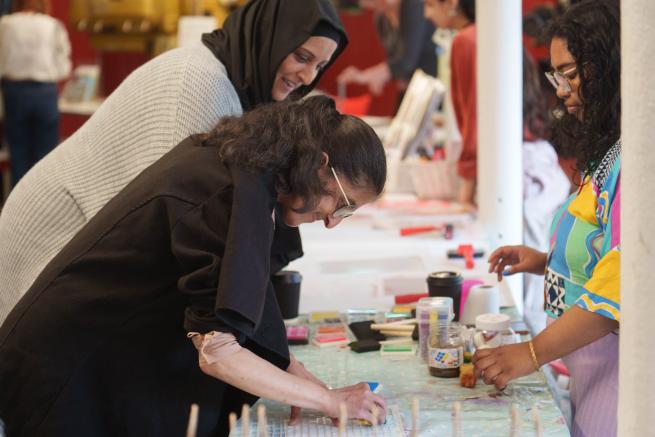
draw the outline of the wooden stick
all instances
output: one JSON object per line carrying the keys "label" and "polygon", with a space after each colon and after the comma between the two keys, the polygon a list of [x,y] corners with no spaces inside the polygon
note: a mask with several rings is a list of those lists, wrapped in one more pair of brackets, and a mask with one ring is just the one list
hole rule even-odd
{"label": "wooden stick", "polygon": [[237,420],[237,416],[235,412],[231,412],[229,415],[229,425],[230,433],[234,432],[236,429]]}
{"label": "wooden stick", "polygon": [[413,396],[412,401],[411,407],[412,419],[412,426],[411,437],[417,437],[418,435],[418,429],[419,423],[418,425],[419,407],[419,402],[417,398]]}
{"label": "wooden stick", "polygon": [[242,437],[249,437],[250,433],[250,429],[249,406],[248,404],[243,404],[242,409],[241,422],[242,420]]}
{"label": "wooden stick", "polygon": [[392,330],[388,330],[384,329],[386,330],[380,330],[379,332],[384,335],[387,336],[407,337],[411,338],[412,336],[413,330],[409,331]]}
{"label": "wooden stick", "polygon": [[190,412],[187,429],[186,437],[195,437],[197,432],[199,406],[195,403],[191,405]]}
{"label": "wooden stick", "polygon": [[341,402],[339,408],[340,413],[339,416],[339,437],[346,437],[346,429],[347,415],[347,411],[345,403]]}
{"label": "wooden stick", "polygon": [[540,416],[539,409],[537,405],[536,404],[533,408],[532,412],[535,429],[535,433],[536,437],[542,437],[543,435],[543,427]]}
{"label": "wooden stick", "polygon": [[510,412],[511,416],[511,422],[510,437],[521,437],[521,422],[520,413],[517,404],[512,404]]}
{"label": "wooden stick", "polygon": [[398,322],[392,322],[394,323],[382,324],[372,324],[371,327],[372,330],[379,330],[377,331],[386,330],[411,331],[415,330],[414,329],[415,322],[411,324],[398,324]]}
{"label": "wooden stick", "polygon": [[263,404],[260,404],[257,409],[258,425],[258,434],[262,437],[268,437],[267,427],[266,408]]}
{"label": "wooden stick", "polygon": [[390,322],[378,324],[371,324],[371,329],[375,330],[396,327],[403,327],[403,325],[410,325],[418,323],[416,318],[411,318],[413,319],[406,319],[393,322]]}
{"label": "wooden stick", "polygon": [[452,412],[452,431],[453,437],[461,437],[462,433],[461,432],[461,402],[457,401],[453,403]]}
{"label": "wooden stick", "polygon": [[410,344],[414,342],[414,340],[408,337],[405,337],[405,338],[386,340],[379,341],[379,344],[383,345],[394,344]]}

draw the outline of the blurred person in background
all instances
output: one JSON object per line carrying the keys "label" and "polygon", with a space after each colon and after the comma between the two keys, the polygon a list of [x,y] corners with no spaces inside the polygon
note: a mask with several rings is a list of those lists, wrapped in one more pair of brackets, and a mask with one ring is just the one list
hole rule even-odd
{"label": "blurred person in background", "polygon": [[432,40],[435,28],[423,15],[423,0],[360,0],[361,7],[374,11],[376,28],[386,54],[386,60],[380,63],[362,70],[354,66],[349,66],[341,72],[337,79],[338,83],[343,84],[354,83],[368,86],[370,93],[377,96],[381,94],[385,86],[393,79],[398,80],[401,91],[405,89],[415,70],[419,68],[431,76],[436,76],[437,63],[436,46]]}
{"label": "blurred person in background", "polygon": [[474,201],[477,171],[477,120],[476,97],[476,37],[475,14],[475,0],[424,0],[424,15],[439,28],[456,30],[457,33],[453,40],[450,53],[450,91],[457,124],[462,137],[462,150],[456,167],[461,180],[457,201],[467,208],[474,209]]}
{"label": "blurred person in background", "polygon": [[50,0],[18,0],[15,4],[15,12],[0,18],[0,73],[2,77],[2,85],[5,121],[5,133],[10,152],[12,181],[14,186],[30,168],[53,149],[59,142],[59,119],[57,82],[67,77],[71,70],[71,49],[68,35],[64,26],[60,21],[48,15],[50,10]]}

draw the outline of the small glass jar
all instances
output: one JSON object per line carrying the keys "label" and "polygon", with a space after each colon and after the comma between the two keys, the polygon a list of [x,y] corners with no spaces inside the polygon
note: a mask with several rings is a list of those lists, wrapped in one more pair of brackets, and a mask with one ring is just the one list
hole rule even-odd
{"label": "small glass jar", "polygon": [[454,322],[444,322],[440,323],[436,322],[431,324],[431,331],[428,348],[428,366],[429,372],[432,376],[446,378],[453,378],[459,376],[460,367],[463,361],[463,343],[461,335],[461,324]]}
{"label": "small glass jar", "polygon": [[473,338],[474,345],[478,349],[493,348],[507,344],[511,344],[515,342],[515,334],[510,325],[510,317],[505,314],[482,314],[477,316],[475,321],[476,329]]}
{"label": "small glass jar", "polygon": [[446,297],[429,297],[418,300],[416,311],[416,316],[418,324],[419,338],[419,353],[424,362],[428,363],[428,345],[430,334],[430,328],[431,324],[430,319],[432,313],[436,313],[437,321],[446,322],[450,322],[454,318],[453,307],[453,303],[452,298]]}

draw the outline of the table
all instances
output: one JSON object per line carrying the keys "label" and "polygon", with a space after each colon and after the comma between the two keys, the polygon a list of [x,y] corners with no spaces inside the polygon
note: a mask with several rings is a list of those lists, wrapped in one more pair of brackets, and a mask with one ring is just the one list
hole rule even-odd
{"label": "table", "polygon": [[[464,242],[488,250],[486,240],[474,216],[457,211],[449,202],[420,202],[400,196],[387,196],[380,204],[366,207],[331,231],[323,229],[322,223],[301,226],[305,256],[291,264],[288,268],[302,272],[301,312],[332,310],[345,312],[350,308],[372,308],[383,311],[390,309],[395,294],[426,292],[427,288],[425,280],[428,273],[439,270],[457,270],[466,278],[478,278],[495,284],[495,277],[487,275],[485,259],[479,260],[473,270],[465,270],[463,261],[446,259],[446,250]],[[569,436],[567,425],[550,392],[545,373],[539,372],[512,382],[503,394],[479,381],[475,389],[460,388],[458,379],[441,379],[430,376],[426,365],[416,356],[401,360],[394,360],[375,352],[357,354],[346,348],[318,348],[314,346],[295,346],[290,349],[307,368],[331,386],[337,387],[365,381],[377,381],[383,384],[382,395],[391,407],[386,426],[374,429],[353,424],[349,425],[348,436],[409,436],[411,429],[411,401],[415,396],[420,403],[419,436],[452,436],[451,411],[453,402],[460,401],[462,406],[462,436],[510,436],[510,406],[517,404],[522,422],[522,436],[535,435],[531,417],[533,407],[538,407],[546,436]],[[267,410],[268,424],[267,435],[292,437],[299,436],[338,436],[338,431],[325,416],[311,411],[303,411],[303,427],[285,427],[290,407],[263,399]],[[456,223],[455,238],[447,241],[436,233],[406,237],[399,237],[399,227],[445,223]],[[512,296],[507,288],[501,288],[501,305],[514,314]],[[256,436],[256,423],[252,423],[250,436]],[[251,409],[250,417],[256,420],[256,406]],[[239,427],[232,437],[242,436]]]}
{"label": "table", "polygon": [[[411,404],[413,397],[419,400],[419,436],[452,436],[452,406],[455,401],[461,402],[461,436],[474,437],[510,436],[510,407],[516,403],[521,419],[521,436],[535,436],[531,410],[537,406],[543,427],[543,436],[570,436],[565,420],[552,397],[544,373],[538,372],[510,383],[503,394],[479,381],[475,389],[460,388],[458,379],[444,379],[430,376],[426,366],[418,356],[401,359],[393,359],[375,352],[357,354],[346,348],[320,348],[309,346],[291,346],[291,351],[311,371],[331,386],[338,387],[365,381],[381,382],[383,387],[380,393],[394,410],[386,425],[379,427],[374,431],[371,427],[361,426],[351,421],[347,436],[388,436],[399,437],[411,435]],[[338,436],[338,430],[322,415],[309,411],[303,411],[303,426],[287,427],[285,423],[290,407],[263,399],[251,409],[251,422],[250,436],[257,436],[256,409],[260,402],[267,407],[268,429],[266,435],[283,437],[308,436]],[[242,436],[240,424],[230,437]]]}

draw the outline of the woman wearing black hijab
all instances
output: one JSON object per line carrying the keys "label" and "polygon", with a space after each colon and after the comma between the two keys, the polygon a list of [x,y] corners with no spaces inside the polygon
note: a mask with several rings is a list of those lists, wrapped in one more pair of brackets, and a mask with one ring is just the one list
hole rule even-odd
{"label": "woman wearing black hijab", "polygon": [[[345,48],[348,40],[340,20],[329,0],[253,0],[227,17],[223,28],[205,36],[194,46],[171,50],[155,58],[133,72],[106,100],[89,121],[32,169],[12,191],[0,217],[0,322],[28,289],[45,266],[101,208],[144,169],[189,135],[207,132],[224,116],[238,115],[261,104],[305,95],[316,86],[323,72]],[[279,225],[272,249],[271,270],[276,271],[303,254],[298,230]]]}

